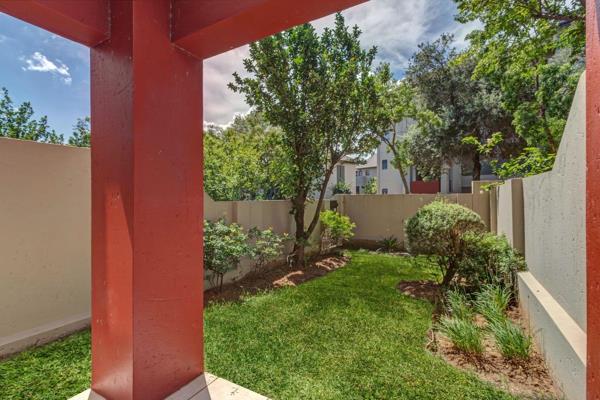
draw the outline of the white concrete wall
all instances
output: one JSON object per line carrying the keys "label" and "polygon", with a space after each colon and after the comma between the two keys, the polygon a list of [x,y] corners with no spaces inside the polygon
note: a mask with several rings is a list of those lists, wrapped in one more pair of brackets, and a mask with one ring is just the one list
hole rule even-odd
{"label": "white concrete wall", "polygon": [[89,322],[90,296],[91,231],[90,226],[90,154],[88,149],[44,144],[0,138],[0,355],[10,353],[33,344],[46,342],[73,330],[84,327]]}
{"label": "white concrete wall", "polygon": [[541,348],[552,372],[563,388],[568,399],[585,399],[586,284],[585,189],[585,76],[580,80],[554,166],[553,171],[523,179],[524,225],[525,253],[529,272],[520,275],[520,300],[537,341]]}
{"label": "white concrete wall", "polygon": [[[342,179],[345,184],[349,187],[352,193],[356,193],[356,169],[357,165],[353,163],[348,162],[344,162],[337,164],[334,168],[326,189],[325,196],[326,199],[333,197],[333,191],[336,185],[340,179],[338,168],[338,166],[343,166],[344,172]],[[315,193],[315,196],[318,196],[318,193]]]}

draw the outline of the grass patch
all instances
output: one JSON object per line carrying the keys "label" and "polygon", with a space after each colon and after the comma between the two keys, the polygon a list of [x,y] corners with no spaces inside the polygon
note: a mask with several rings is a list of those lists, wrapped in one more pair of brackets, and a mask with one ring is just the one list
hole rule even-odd
{"label": "grass patch", "polygon": [[[352,261],[344,268],[294,288],[287,288],[245,298],[242,302],[213,305],[205,310],[205,335],[206,363],[208,371],[274,399],[406,399],[456,399],[501,400],[514,398],[467,373],[459,371],[425,350],[426,332],[430,328],[432,307],[429,303],[404,296],[394,288],[399,281],[431,279],[435,273],[434,267],[423,269],[422,263],[406,258],[357,251],[352,253]],[[21,354],[0,364],[0,399],[64,399],[89,387],[89,333],[83,332],[59,342]]]}

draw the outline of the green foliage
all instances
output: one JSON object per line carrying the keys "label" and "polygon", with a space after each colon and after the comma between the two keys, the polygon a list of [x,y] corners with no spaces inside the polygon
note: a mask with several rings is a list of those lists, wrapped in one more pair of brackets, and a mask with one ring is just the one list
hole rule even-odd
{"label": "green foliage", "polygon": [[79,118],[73,128],[73,132],[71,136],[68,141],[69,145],[80,147],[90,147],[91,143],[90,121],[90,117],[83,118]]}
{"label": "green foliage", "polygon": [[483,352],[483,339],[484,335],[481,329],[474,324],[473,321],[452,317],[443,316],[438,325],[438,330],[451,341],[454,347],[458,350],[466,354],[474,356],[481,355]]}
{"label": "green foliage", "polygon": [[497,345],[502,355],[510,360],[521,361],[528,359],[530,357],[532,349],[532,340],[531,336],[525,333],[521,327],[506,319],[502,320],[494,321],[488,327],[494,337]]}
{"label": "green foliage", "polygon": [[364,188],[364,194],[377,194],[378,187],[377,184],[377,178],[375,177],[371,177],[367,182]]}
{"label": "green foliage", "polygon": [[468,321],[473,321],[474,314],[470,304],[464,293],[456,289],[447,292],[446,297],[446,303],[448,310],[453,317],[457,319]]}
{"label": "green foliage", "polygon": [[443,163],[456,158],[470,156],[473,162],[473,180],[479,180],[481,172],[481,164],[479,152],[475,151],[472,145],[462,143],[464,137],[473,137],[478,144],[491,138],[494,133],[502,131],[505,137],[510,138],[514,137],[514,130],[510,124],[511,120],[501,104],[502,97],[500,91],[488,79],[472,77],[477,61],[468,54],[458,52],[454,46],[454,36],[444,34],[436,41],[419,45],[419,50],[412,56],[406,76],[407,82],[414,87],[421,101],[421,106],[436,116],[438,120],[430,118],[426,124],[420,123],[418,127],[419,133],[410,137],[409,149],[415,164],[421,175],[431,178],[439,177],[439,169]]}
{"label": "green foliage", "polygon": [[400,244],[398,240],[395,236],[387,236],[389,237],[384,237],[382,240],[378,241],[379,250],[385,252],[394,252],[400,249]]}
{"label": "green foliage", "polygon": [[496,167],[494,169],[495,174],[501,179],[508,179],[518,177],[524,177],[531,176],[552,170],[556,158],[555,154],[545,154],[543,151],[536,147],[526,147],[520,155],[507,161]]}
{"label": "green foliage", "polygon": [[385,64],[378,69],[376,83],[377,102],[371,117],[371,128],[378,137],[380,141],[386,144],[389,150],[393,155],[392,165],[399,171],[406,193],[410,193],[410,187],[406,178],[406,169],[412,165],[412,160],[408,148],[408,142],[398,131],[397,127],[399,122],[409,118],[414,120],[418,118],[419,110],[415,102],[416,94],[412,86],[405,82],[395,80],[388,64]]}
{"label": "green foliage", "polygon": [[251,241],[250,257],[254,260],[256,271],[262,269],[266,264],[282,255],[285,243],[289,239],[287,234],[279,235],[274,232],[271,228],[265,230],[261,230],[255,227],[249,230],[248,236]]}
{"label": "green foliage", "polygon": [[323,226],[322,242],[328,242],[335,246],[339,246],[345,241],[350,239],[354,235],[353,230],[356,225],[352,223],[349,217],[332,210],[325,210],[320,213],[320,220]]}
{"label": "green foliage", "polygon": [[467,136],[462,139],[462,144],[470,145],[474,147],[476,152],[482,155],[489,156],[496,147],[503,142],[503,135],[499,132],[495,132],[492,136],[488,138],[482,143],[474,136]]}
{"label": "green foliage", "polygon": [[334,187],[333,190],[333,194],[352,194],[352,192],[349,186],[349,185],[344,182],[337,182]]}
{"label": "green foliage", "polygon": [[251,249],[247,242],[248,236],[240,225],[234,223],[228,224],[222,219],[215,221],[204,220],[204,265],[207,270],[211,271],[209,278],[214,286],[217,282],[221,288],[223,281],[223,277],[225,273],[236,268],[243,257],[251,254]]}
{"label": "green foliage", "polygon": [[578,78],[584,68],[585,34],[585,1],[545,0],[455,0],[458,6],[458,21],[466,23],[475,21],[483,27],[468,35],[471,45],[468,53],[478,61],[474,73],[476,79],[485,78],[501,89],[503,108],[510,113],[513,125],[517,133],[530,146],[537,146],[545,153],[556,153]]}
{"label": "green foliage", "polygon": [[287,172],[290,166],[290,161],[286,156],[281,144],[281,130],[269,124],[261,113],[253,111],[243,116],[236,116],[232,124],[225,129],[215,126],[209,126],[205,128],[204,139],[204,189],[211,198],[218,201],[235,200],[263,200],[282,199],[285,191]]}
{"label": "green foliage", "polygon": [[459,262],[463,277],[467,286],[474,289],[478,289],[483,285],[490,284],[500,286],[516,294],[516,273],[525,269],[525,263],[523,258],[512,247],[504,236],[498,236],[488,232],[479,232],[475,233],[467,233],[462,237],[463,253],[463,257]]}
{"label": "green foliage", "polygon": [[485,285],[476,296],[475,305],[478,312],[483,316],[484,316],[489,323],[493,323],[505,320],[506,318],[506,311],[512,298],[512,293],[508,288],[494,285]]}
{"label": "green foliage", "polygon": [[[483,232],[485,226],[480,216],[467,208],[457,204],[452,204],[437,200],[418,210],[414,216],[407,220],[405,228],[408,248],[413,255],[427,255],[436,257],[443,276],[442,285],[446,287],[451,283],[461,266],[460,262],[464,255],[465,247],[463,239],[464,234],[468,232]],[[465,277],[461,270],[460,276]]]}
{"label": "green foliage", "polygon": [[[375,78],[371,71],[377,49],[362,50],[360,43],[361,32],[358,27],[350,28],[346,26],[344,18],[338,13],[333,28],[326,28],[320,36],[312,25],[305,24],[250,45],[250,57],[243,62],[249,76],[242,78],[238,73],[234,74],[234,82],[229,85],[232,90],[245,95],[247,103],[260,111],[271,124],[281,128],[281,148],[290,165],[280,172],[283,176],[282,196],[291,199],[296,230],[294,255],[296,264],[304,265],[304,246],[317,225],[320,211],[327,186],[335,165],[346,156],[353,155],[359,157],[369,154],[377,145],[376,136],[368,129],[370,118],[376,101]],[[314,192],[319,193],[316,210],[306,228],[304,215],[309,196]]]}
{"label": "green foliage", "polygon": [[24,140],[28,140],[46,143],[62,144],[64,139],[62,135],[59,135],[49,127],[47,117],[43,116],[37,120],[33,118],[34,112],[30,102],[24,102],[18,106],[14,105],[13,101],[9,96],[7,88],[2,88],[0,99],[0,137],[4,137]]}

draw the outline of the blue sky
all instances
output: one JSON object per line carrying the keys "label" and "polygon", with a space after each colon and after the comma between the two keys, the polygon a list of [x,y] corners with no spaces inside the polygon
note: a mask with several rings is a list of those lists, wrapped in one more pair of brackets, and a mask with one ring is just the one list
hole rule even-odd
{"label": "blue sky", "polygon": [[[47,115],[51,126],[58,132],[68,137],[77,118],[89,115],[89,50],[82,46],[0,13],[0,87],[6,87],[15,103],[30,101],[38,116]],[[459,47],[464,45],[464,38],[476,25],[465,26],[454,21],[455,6],[452,0],[373,0],[344,12],[348,23],[358,25],[363,31],[362,43],[366,46],[379,46],[379,61],[390,62],[398,77],[402,76],[410,57],[419,43],[436,39],[442,33],[447,32],[456,34]],[[242,47],[205,61],[204,94],[205,102],[205,121],[226,125],[235,114],[247,112],[248,108],[242,97],[230,92],[226,86],[234,71],[243,72],[242,61],[247,54],[247,47]],[[314,22],[320,30],[333,22],[333,15]]]}

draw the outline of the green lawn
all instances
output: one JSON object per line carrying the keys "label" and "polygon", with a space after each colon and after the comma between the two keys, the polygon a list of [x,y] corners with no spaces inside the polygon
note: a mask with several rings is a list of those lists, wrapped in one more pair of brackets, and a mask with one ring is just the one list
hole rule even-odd
{"label": "green lawn", "polygon": [[[371,254],[361,251],[352,253],[352,261],[344,268],[295,288],[288,288],[246,298],[243,302],[210,306],[205,312],[206,362],[208,371],[272,398],[285,400],[292,399],[457,399],[500,400],[513,398],[479,381],[472,375],[458,371],[425,350],[426,334],[430,324],[431,307],[428,303],[403,296],[394,287],[400,280],[427,279],[434,274],[407,258]],[[89,332],[82,332],[62,341],[21,354],[0,364],[0,399],[64,399],[88,387],[90,377]]]}

